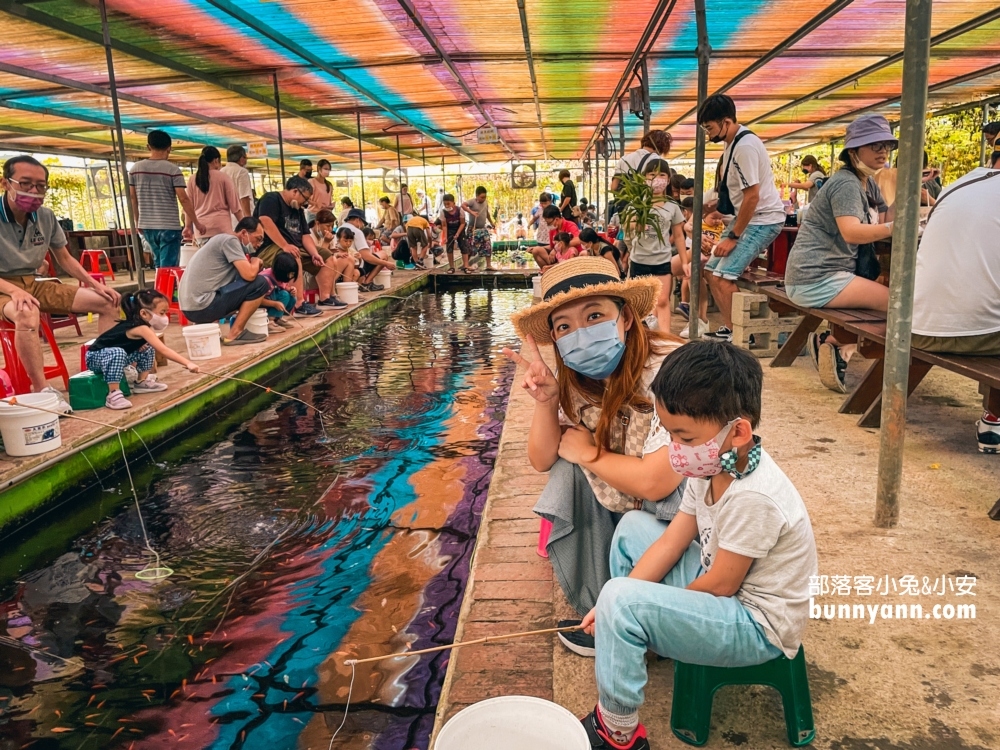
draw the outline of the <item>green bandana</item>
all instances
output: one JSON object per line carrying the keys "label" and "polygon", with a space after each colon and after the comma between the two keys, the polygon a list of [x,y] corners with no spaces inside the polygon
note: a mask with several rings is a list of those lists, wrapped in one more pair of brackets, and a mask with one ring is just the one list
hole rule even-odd
{"label": "green bandana", "polygon": [[720,460],[723,470],[738,480],[744,478],[753,472],[759,465],[761,454],[761,438],[754,434],[753,439],[754,444],[748,454],[746,471],[740,473],[736,468],[739,458],[736,450],[732,449],[720,455]]}

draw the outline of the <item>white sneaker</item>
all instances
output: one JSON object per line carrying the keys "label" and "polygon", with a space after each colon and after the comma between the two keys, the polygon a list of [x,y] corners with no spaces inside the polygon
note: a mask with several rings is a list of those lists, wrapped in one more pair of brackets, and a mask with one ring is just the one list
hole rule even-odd
{"label": "white sneaker", "polygon": [[119,410],[127,409],[132,407],[132,403],[126,399],[120,390],[111,390],[106,398],[105,406],[110,409]]}
{"label": "white sneaker", "polygon": [[39,393],[53,394],[59,399],[55,407],[55,410],[63,414],[71,414],[73,410],[69,403],[63,398],[62,393],[51,386],[45,386]]}
{"label": "white sneaker", "polygon": [[645,323],[650,330],[659,330],[658,319],[654,313],[650,313],[644,320]]}
{"label": "white sneaker", "polygon": [[134,393],[146,393],[161,392],[168,389],[167,384],[157,381],[155,375],[149,374],[144,380],[134,382],[130,387]]}
{"label": "white sneaker", "polygon": [[[690,324],[687,324],[678,335],[685,340],[690,338],[689,332]],[[709,322],[700,319],[699,324],[699,329],[702,331],[708,331]]]}

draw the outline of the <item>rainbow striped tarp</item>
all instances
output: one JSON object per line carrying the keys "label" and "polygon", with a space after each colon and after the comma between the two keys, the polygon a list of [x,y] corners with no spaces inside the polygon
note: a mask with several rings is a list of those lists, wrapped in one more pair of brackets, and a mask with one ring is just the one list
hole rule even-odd
{"label": "rainbow striped tarp", "polygon": [[[619,137],[617,98],[625,93],[624,131],[629,144],[641,134],[641,121],[627,110],[627,88],[636,85],[631,66],[644,54],[648,70],[653,126],[671,130],[677,154],[693,147],[697,63],[694,0],[577,0],[560,4],[541,0],[484,0],[478,3],[426,0],[106,0],[127,150],[134,155],[144,152],[144,132],[158,126],[173,134],[179,155],[193,156],[202,145],[268,141],[270,159],[278,157],[274,81],[279,85],[286,159],[327,156],[337,166],[357,168],[359,116],[366,166],[395,167],[397,138],[403,166],[421,163],[581,158],[602,123]],[[778,152],[836,138],[859,112],[880,110],[892,118],[900,101],[905,0],[708,0],[708,27],[712,50],[709,91],[725,90],[736,99],[740,116]],[[113,118],[98,6],[89,0],[0,1],[5,36],[0,49],[0,148],[110,156]],[[934,111],[997,95],[1000,85],[1000,7],[971,0],[934,0],[930,103]],[[487,136],[495,125],[496,142]]]}

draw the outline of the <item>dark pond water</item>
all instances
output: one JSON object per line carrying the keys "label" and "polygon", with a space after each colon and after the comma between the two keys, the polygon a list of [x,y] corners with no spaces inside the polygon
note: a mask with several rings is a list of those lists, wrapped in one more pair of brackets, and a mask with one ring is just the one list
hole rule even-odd
{"label": "dark pond water", "polygon": [[[529,302],[528,292],[470,290],[418,295],[354,326],[326,348],[331,364],[312,356],[272,384],[324,412],[328,441],[315,412],[304,405],[247,387],[236,404],[199,425],[173,444],[152,449],[158,464],[134,458],[131,465],[151,543],[175,574],[153,583],[134,577],[149,561],[127,479],[121,473],[76,496],[18,537],[0,541],[0,750],[11,748],[325,748],[343,719],[351,672],[343,660],[452,642],[513,373],[498,349],[514,340],[509,313]],[[426,748],[449,653],[358,667],[349,714],[334,747],[404,750]]]}

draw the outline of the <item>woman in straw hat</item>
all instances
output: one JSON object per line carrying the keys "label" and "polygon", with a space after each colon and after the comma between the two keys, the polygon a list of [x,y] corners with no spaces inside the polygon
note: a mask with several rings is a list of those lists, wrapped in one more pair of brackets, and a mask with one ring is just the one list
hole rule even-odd
{"label": "woman in straw hat", "polygon": [[[581,256],[553,266],[542,276],[542,300],[513,316],[513,323],[524,344],[520,355],[506,348],[503,353],[517,364],[526,364],[523,386],[536,402],[527,447],[529,461],[537,471],[549,472],[549,482],[533,510],[553,524],[546,551],[567,599],[581,615],[591,610],[604,583],[610,579],[609,556],[614,528],[622,514],[631,510],[654,513],[660,520],[670,520],[676,514],[683,491],[682,478],[672,470],[668,456],[669,435],[658,425],[649,388],[665,356],[682,342],[670,336],[647,328],[642,321],[653,309],[660,290],[660,280],[650,277],[622,280],[614,263],[604,258]],[[580,631],[559,636],[570,649],[582,655],[593,655],[593,639]],[[554,345],[555,375],[542,358],[539,345]]]}

